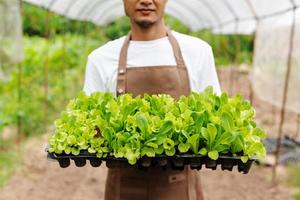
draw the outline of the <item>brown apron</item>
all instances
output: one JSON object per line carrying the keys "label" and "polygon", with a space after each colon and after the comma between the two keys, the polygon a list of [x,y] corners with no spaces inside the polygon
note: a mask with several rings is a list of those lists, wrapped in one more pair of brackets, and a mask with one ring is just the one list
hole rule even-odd
{"label": "brown apron", "polygon": [[[202,200],[203,196],[201,187],[199,171],[191,170],[187,167],[182,171],[178,171],[170,169],[164,170],[157,168],[152,168],[145,171],[133,167],[131,168],[123,168],[109,169],[106,182],[105,195],[105,200]],[[168,30],[167,32],[169,40],[173,49],[177,65],[175,66],[151,66],[127,68],[127,53],[130,41],[130,33],[127,37],[121,50],[119,64],[117,83],[117,96],[126,93],[132,93],[133,96],[142,95],[145,93],[152,94],[161,94],[159,93],[169,94],[177,99],[182,95],[190,95],[190,87],[188,74],[179,45],[172,33]]]}

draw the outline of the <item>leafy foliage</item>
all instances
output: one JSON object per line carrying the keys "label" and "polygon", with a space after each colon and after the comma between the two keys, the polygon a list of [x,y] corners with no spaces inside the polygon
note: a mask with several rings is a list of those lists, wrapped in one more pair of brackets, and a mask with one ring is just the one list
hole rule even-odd
{"label": "leafy foliage", "polygon": [[115,20],[117,21],[112,22],[109,26],[105,27],[104,32],[106,37],[107,37],[111,40],[113,40],[121,37],[125,35],[127,35],[130,30],[130,23],[128,18],[127,17],[124,17],[120,18]]}
{"label": "leafy foliage", "polygon": [[293,192],[292,195],[294,200],[300,200],[300,194],[299,190],[300,186],[300,175],[299,171],[300,169],[300,165],[298,164],[289,164],[287,167],[287,175],[286,180],[285,180],[288,186],[292,187]]}
{"label": "leafy foliage", "polygon": [[153,157],[160,154],[171,156],[180,153],[188,153],[206,155],[214,160],[218,159],[219,154],[238,154],[243,156],[241,161],[245,162],[250,158],[257,156],[261,158],[265,156],[265,148],[261,141],[266,135],[262,129],[258,128],[253,120],[255,112],[251,105],[240,96],[229,98],[224,92],[220,97],[214,94],[210,86],[203,93],[193,93],[188,96],[183,96],[177,101],[170,96],[165,94],[154,95],[150,96],[145,94],[143,98],[139,96],[134,98],[129,93],[115,98],[111,93],[95,93],[90,96],[80,93],[78,97],[70,101],[66,110],[61,113],[61,117],[55,121],[56,128],[55,133],[49,140],[51,147],[49,151],[59,154],[64,153],[78,155],[81,150],[87,150],[91,153],[96,153],[98,157],[113,156],[119,158],[127,158],[130,164],[135,164],[137,160],[143,156]]}
{"label": "leafy foliage", "polygon": [[64,34],[77,33],[81,32],[83,34],[84,32],[78,30],[83,30],[88,33],[95,30],[95,25],[91,23],[87,22],[83,22],[74,20],[71,20],[57,14],[55,14],[40,7],[24,2],[22,10],[23,10],[23,31],[26,35],[33,36],[38,36],[42,37],[46,36],[49,32],[50,35],[59,34]]}
{"label": "leafy foliage", "polygon": [[22,158],[21,153],[17,146],[14,142],[10,140],[6,140],[4,141],[0,140],[0,190],[8,182],[9,178],[16,170],[18,166],[19,165],[20,165],[22,161],[21,156]]}
{"label": "leafy foliage", "polygon": [[[22,122],[22,132],[26,135],[44,133],[46,127],[51,124],[60,110],[64,108],[67,103],[67,99],[73,98],[82,87],[84,70],[85,70],[86,58],[90,51],[100,45],[101,42],[92,39],[88,39],[79,35],[66,35],[54,37],[48,40],[38,37],[24,37],[24,43],[25,59],[19,66],[14,69],[10,81],[0,84],[0,134],[3,127],[17,125],[19,118]],[[48,79],[48,93],[45,97],[45,83]],[[45,71],[47,64],[48,72]],[[20,79],[19,72],[22,76]],[[47,112],[45,109],[47,106]]]}
{"label": "leafy foliage", "polygon": [[[238,63],[252,63],[252,57],[254,41],[254,37],[246,35],[217,35],[208,30],[196,31],[192,31],[182,22],[180,20],[169,15],[166,15],[164,19],[166,24],[173,30],[200,38],[212,46],[215,56],[215,61],[217,65],[228,65],[233,62]],[[122,17],[117,19],[112,23],[104,27],[99,28],[91,23],[74,21],[52,13],[50,13],[49,24],[50,29],[49,31],[50,35],[57,34],[78,32],[77,33],[93,35],[94,39],[100,36],[113,40],[127,34],[130,29],[130,20],[126,17]],[[47,11],[29,4],[25,3],[23,11],[24,11],[23,24],[24,33],[28,35],[38,35],[44,37],[47,33],[46,27],[47,17]]]}

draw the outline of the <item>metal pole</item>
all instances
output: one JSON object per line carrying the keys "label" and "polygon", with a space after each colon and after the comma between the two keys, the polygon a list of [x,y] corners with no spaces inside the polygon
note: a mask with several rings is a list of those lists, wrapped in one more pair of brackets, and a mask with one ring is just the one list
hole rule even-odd
{"label": "metal pole", "polygon": [[272,107],[271,111],[272,109],[272,125],[276,124],[276,120],[277,122],[276,117],[276,107],[273,103]]}
{"label": "metal pole", "polygon": [[[252,76],[251,71],[248,75],[249,85],[249,100],[252,106],[254,106],[254,99],[255,99],[253,87],[251,78],[251,74]],[[254,52],[256,52],[255,43],[257,35],[257,28],[259,24],[259,20],[257,18],[256,21],[256,27],[253,38],[253,56],[251,57],[254,57],[256,53]],[[253,64],[253,60],[252,58],[252,62]],[[252,65],[252,69],[253,71],[253,67]]]}
{"label": "metal pole", "polygon": [[[22,104],[22,65],[20,62],[18,65],[18,69],[17,74],[18,72],[17,92],[17,99],[19,109],[21,104]],[[22,116],[19,115],[21,114],[18,114],[17,119],[17,145],[19,150],[20,148],[21,137],[22,131]],[[22,0],[19,0],[19,4],[21,19],[22,21],[23,13],[23,4]]]}
{"label": "metal pole", "polygon": [[[290,36],[289,50],[288,54],[287,69],[285,79],[283,95],[281,110],[280,116],[279,131],[278,136],[276,149],[275,156],[275,165],[273,166],[272,175],[272,180],[275,181],[276,179],[276,169],[278,165],[278,161],[281,148],[281,143],[283,131],[283,126],[285,119],[285,115],[287,98],[289,82],[290,75],[292,63],[292,55],[294,47],[294,38],[295,34],[296,18],[296,7],[294,6],[293,13],[293,19]],[[294,5],[294,4],[292,0],[291,0],[293,5]]]}
{"label": "metal pole", "polygon": [[[249,85],[249,100],[252,106],[254,106],[254,104],[255,96],[252,82],[251,77],[252,73],[251,75],[251,71],[248,75]],[[256,23],[257,21],[256,29],[254,33],[253,42],[253,56],[251,57],[254,57],[256,53],[256,49],[255,45],[256,47],[255,43],[257,36],[257,28],[259,25],[259,21],[258,19],[257,19]],[[253,61],[252,62],[253,64]],[[252,67],[253,69],[253,66]]]}
{"label": "metal pole", "polygon": [[[44,122],[45,130],[47,130],[48,114],[48,103],[49,85],[49,80],[48,72],[49,74],[48,58],[49,54],[48,53],[48,49],[47,47],[47,51],[44,64],[44,100]],[[46,29],[45,34],[45,38],[48,45],[49,43],[50,30],[49,25],[50,11],[47,8],[46,12],[45,29]]]}
{"label": "metal pole", "polygon": [[[63,22],[63,35],[62,42],[63,56],[64,60],[66,57],[66,33],[67,35],[66,30],[66,22],[64,17]],[[65,61],[63,65],[63,70],[61,74],[62,76],[62,81],[63,79],[65,83],[66,80],[64,79],[66,78],[65,76],[67,67],[68,67]],[[65,101],[67,99],[67,95],[65,95],[66,91],[66,88],[64,84],[63,85],[63,93],[64,91],[63,100]]]}
{"label": "metal pole", "polygon": [[233,66],[230,67],[229,74],[229,93],[231,97],[233,94],[234,79],[235,79],[234,73],[234,69],[236,64],[235,61],[236,61],[235,56],[234,57],[231,61],[233,62]]}
{"label": "metal pole", "polygon": [[[17,87],[18,107],[20,108],[22,104],[22,64],[19,63],[18,66],[18,78]],[[21,117],[19,113],[17,116],[17,143],[19,148],[21,140],[22,126],[22,115]]]}
{"label": "metal pole", "polygon": [[299,135],[300,127],[300,114],[298,114],[297,117],[297,125],[295,138],[298,139]]}

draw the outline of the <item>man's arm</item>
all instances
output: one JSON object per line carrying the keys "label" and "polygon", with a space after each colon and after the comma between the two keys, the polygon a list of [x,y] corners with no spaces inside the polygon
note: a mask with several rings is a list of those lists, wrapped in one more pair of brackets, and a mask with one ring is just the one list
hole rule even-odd
{"label": "man's arm", "polygon": [[85,78],[83,90],[87,95],[89,95],[94,92],[105,92],[106,90],[105,86],[104,81],[96,66],[90,58],[89,56],[88,59],[86,67]]}

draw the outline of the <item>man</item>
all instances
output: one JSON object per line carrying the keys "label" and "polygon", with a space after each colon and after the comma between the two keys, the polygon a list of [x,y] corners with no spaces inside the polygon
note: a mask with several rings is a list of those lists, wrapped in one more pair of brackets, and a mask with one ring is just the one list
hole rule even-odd
{"label": "man", "polygon": [[[215,92],[220,94],[220,87],[215,68],[213,55],[211,47],[202,40],[173,31],[169,31],[166,27],[163,20],[164,13],[167,0],[123,0],[126,15],[130,18],[131,26],[131,33],[126,37],[122,37],[116,40],[110,42],[94,51],[89,55],[87,64],[84,90],[88,95],[95,91],[110,92],[119,95],[126,93],[131,93],[135,96],[143,93],[154,94],[164,93],[172,95],[176,100],[182,95],[187,95],[192,91],[201,92],[208,86],[213,86]],[[119,199],[123,200],[145,199],[166,200],[170,199],[175,200],[190,200],[203,199],[199,174],[196,170],[191,170],[186,167],[183,171],[177,171],[169,169],[165,170],[153,168],[145,172],[133,167],[128,169],[121,168],[109,170],[107,178],[105,196],[105,200],[115,200]]]}

